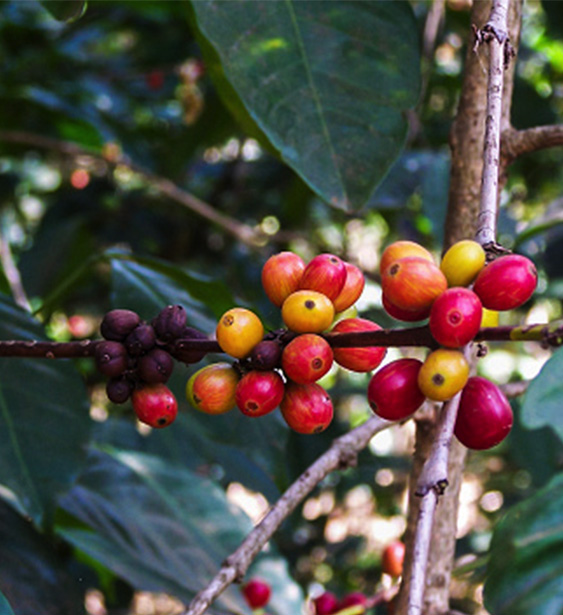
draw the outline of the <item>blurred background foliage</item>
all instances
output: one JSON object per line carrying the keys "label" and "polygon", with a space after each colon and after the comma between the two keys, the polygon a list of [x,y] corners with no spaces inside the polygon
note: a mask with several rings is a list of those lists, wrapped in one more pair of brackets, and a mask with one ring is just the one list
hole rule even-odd
{"label": "blurred background foliage", "polygon": [[[447,201],[449,165],[448,133],[458,99],[469,25],[468,1],[446,0],[436,40],[424,39],[430,3],[417,0],[410,3],[423,49],[421,95],[408,112],[409,128],[406,144],[366,203],[348,211],[327,204],[296,171],[280,160],[255,123],[236,120],[219,80],[212,82],[209,49],[205,56],[187,3],[161,0],[99,2],[5,1],[0,8],[0,233],[2,269],[0,289],[8,298],[19,288],[45,331],[27,322],[7,297],[1,334],[6,340],[24,331],[58,340],[94,338],[102,315],[111,307],[129,307],[149,319],[169,302],[185,305],[193,325],[211,334],[218,315],[235,303],[256,309],[270,329],[280,326],[279,312],[270,305],[260,287],[260,267],[271,253],[290,248],[307,259],[320,252],[334,252],[361,266],[369,281],[358,307],[360,314],[386,326],[397,326],[381,309],[377,272],[379,254],[385,245],[398,238],[419,241],[439,256]],[[76,432],[72,473],[53,468],[59,487],[29,510],[27,499],[44,477],[33,457],[24,461],[30,484],[6,485],[0,552],[0,588],[18,614],[124,612],[136,589],[165,591],[187,601],[200,587],[206,574],[189,584],[165,572],[174,557],[174,540],[163,539],[159,554],[136,542],[136,525],[165,523],[155,477],[177,496],[173,510],[195,499],[202,505],[198,515],[239,506],[247,515],[238,522],[216,520],[221,544],[233,545],[276,498],[336,437],[369,416],[364,393],[369,377],[335,369],[325,378],[337,409],[337,419],[326,432],[313,438],[290,433],[275,413],[256,422],[234,414],[218,417],[199,415],[184,401],[183,386],[195,367],[176,366],[172,387],[180,399],[181,415],[175,427],[160,434],[137,430],[129,407],[108,407],[102,382],[89,361],[76,361],[85,389],[57,399],[58,384],[44,389],[55,403],[90,406]],[[391,581],[381,577],[380,554],[384,545],[403,534],[413,432],[411,424],[386,430],[361,455],[358,467],[327,478],[289,519],[257,567],[274,582],[281,603],[272,605],[272,613],[298,612],[304,596],[328,588],[341,595],[356,589],[372,595]],[[466,612],[479,612],[482,573],[493,526],[506,510],[544,486],[563,466],[562,444],[550,426],[530,431],[518,420],[507,442],[489,452],[470,456],[462,491],[454,603]],[[531,256],[541,269],[541,282],[533,302],[517,312],[504,315],[503,325],[560,318],[563,289],[563,151],[554,149],[521,158],[512,167],[502,199],[500,238],[505,245]],[[563,2],[526,2],[512,113],[516,128],[561,122],[563,110]],[[534,345],[496,345],[481,363],[482,372],[500,383],[533,378],[551,353]],[[15,431],[21,447],[37,446],[54,455],[68,425],[62,421],[30,433]],[[52,378],[40,368],[18,366],[13,372],[14,391]],[[187,192],[226,216],[213,222],[194,211]],[[216,612],[247,612],[235,588],[223,599]],[[191,517],[185,510],[171,527],[189,543]],[[139,493],[140,511],[129,508],[125,485]],[[115,531],[124,539],[123,558],[115,557]],[[53,429],[53,448],[41,440],[41,429]],[[210,504],[205,480],[219,489]],[[30,516],[35,528],[12,512],[12,507]],[[114,490],[104,476],[121,477]],[[196,544],[197,554],[214,550],[208,545]],[[107,514],[116,525],[93,522]],[[133,608],[140,609],[144,595],[136,594]],[[246,231],[258,241],[240,241]]]}

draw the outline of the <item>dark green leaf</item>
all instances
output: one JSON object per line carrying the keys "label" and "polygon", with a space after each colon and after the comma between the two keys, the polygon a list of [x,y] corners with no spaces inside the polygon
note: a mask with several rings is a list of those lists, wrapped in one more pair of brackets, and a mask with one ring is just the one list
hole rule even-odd
{"label": "dark green leaf", "polygon": [[[66,490],[76,477],[85,461],[84,447],[88,440],[90,431],[89,405],[84,383],[71,363],[63,360],[5,358],[0,360],[0,478],[2,496],[24,515],[29,516],[38,527],[47,523],[55,507],[58,495]],[[4,298],[0,298],[0,339],[15,339],[30,340],[45,339],[42,329],[31,317]]]}
{"label": "dark green leaf", "polygon": [[13,615],[10,605],[18,615],[81,615],[84,611],[84,602],[83,589],[75,576],[69,574],[64,558],[57,553],[47,538],[34,530],[33,526],[4,503],[0,501],[0,591],[0,615]]}
{"label": "dark green leaf", "polygon": [[[214,282],[196,278],[177,267],[150,259],[141,259],[143,263],[139,262],[131,255],[110,255],[112,272],[112,301],[116,307],[134,309],[144,318],[150,319],[166,306],[172,304],[181,304],[188,312],[188,324],[208,333],[215,330],[217,318],[225,311],[227,303],[232,308],[233,302],[225,299],[226,287],[220,282]],[[204,302],[209,299],[209,306]]]}
{"label": "dark green leaf", "polygon": [[[61,504],[64,509],[85,524],[88,529],[59,528],[60,533],[73,544],[140,589],[168,592],[188,602],[216,573],[225,557],[233,551],[252,527],[250,520],[227,500],[223,491],[217,484],[167,460],[141,453],[115,450],[111,452],[92,451],[88,469],[74,489],[63,498]],[[217,602],[221,611],[248,613],[239,591],[230,587]]]}
{"label": "dark green leaf", "polygon": [[563,577],[563,475],[559,475],[532,497],[511,509],[494,531],[485,587],[485,607],[496,615],[560,615],[563,611],[563,595],[561,581]]}
{"label": "dark green leaf", "polygon": [[41,0],[42,6],[47,9],[52,16],[59,21],[73,22],[81,17],[85,13],[87,6],[87,0]]}
{"label": "dark green leaf", "polygon": [[539,374],[530,384],[525,395],[522,408],[522,422],[527,428],[534,429],[545,426],[550,426],[558,435],[563,442],[563,415],[560,408],[563,403],[563,380],[561,376],[563,369],[563,349],[558,349],[542,368]]}
{"label": "dark green leaf", "polygon": [[238,0],[227,2],[209,1],[192,3],[199,28],[219,54],[225,74],[255,121],[284,159],[327,202],[347,210],[362,207],[403,147],[407,127],[404,112],[415,104],[418,96],[420,72],[416,23],[409,2],[348,1],[342,2],[259,1],[250,3]]}

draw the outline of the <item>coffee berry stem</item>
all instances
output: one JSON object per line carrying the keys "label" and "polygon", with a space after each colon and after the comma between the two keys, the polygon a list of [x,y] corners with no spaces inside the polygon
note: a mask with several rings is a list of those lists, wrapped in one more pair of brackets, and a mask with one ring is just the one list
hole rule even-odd
{"label": "coffee berry stem", "polygon": [[[348,333],[325,333],[323,336],[332,347],[366,347],[371,346],[394,347],[437,347],[436,343],[433,339],[427,326],[386,329]],[[62,358],[86,358],[94,356],[96,347],[102,340],[87,340],[64,342],[25,340],[0,340],[0,357],[45,358],[49,359]],[[549,323],[510,327],[506,326],[481,328],[475,337],[475,342],[498,341],[535,341],[547,346],[556,347],[563,345],[563,319]],[[222,352],[216,341],[208,339],[187,339],[178,339],[173,345],[165,348],[173,355],[180,350],[195,350],[207,353],[218,353]],[[287,343],[297,335],[289,331],[281,335],[282,344]]]}

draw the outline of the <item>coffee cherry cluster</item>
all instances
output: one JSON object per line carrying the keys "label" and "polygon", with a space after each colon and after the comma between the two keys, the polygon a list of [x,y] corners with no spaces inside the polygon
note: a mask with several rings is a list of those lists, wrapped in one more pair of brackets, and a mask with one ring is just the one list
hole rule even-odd
{"label": "coffee cherry cluster", "polygon": [[[236,306],[224,313],[217,324],[216,338],[221,350],[238,360],[235,364],[217,363],[202,368],[189,379],[186,390],[188,400],[196,408],[209,414],[221,414],[236,406],[244,414],[251,417],[260,417],[280,408],[283,418],[292,429],[303,434],[317,433],[326,429],[333,419],[333,405],[328,393],[318,382],[330,369],[334,362],[355,372],[369,372],[379,366],[387,350],[379,347],[357,348],[333,348],[321,334],[332,326],[336,315],[352,306],[362,294],[365,282],[362,272],[355,266],[332,254],[321,254],[306,264],[298,255],[286,251],[273,255],[264,264],[261,276],[264,291],[273,304],[280,308],[285,328],[264,336],[264,328],[258,316],[248,309]],[[332,328],[336,332],[349,332],[381,329],[379,325],[362,318],[343,318]]]}
{"label": "coffee cherry cluster", "polygon": [[453,245],[445,254],[439,267],[428,250],[413,242],[401,240],[388,246],[382,255],[380,266],[384,309],[394,318],[408,323],[427,319],[430,331],[439,348],[429,353],[424,362],[410,358],[402,358],[390,363],[374,374],[368,386],[368,400],[374,412],[387,420],[402,420],[413,414],[426,398],[442,402],[462,391],[455,432],[458,439],[469,448],[486,449],[500,443],[510,431],[513,419],[510,406],[504,395],[496,385],[482,377],[469,377],[469,365],[461,349],[474,339],[481,326],[497,323],[496,313],[519,307],[531,297],[537,285],[537,274],[534,264],[524,256],[512,254],[502,255],[486,265],[486,253],[476,241],[464,240]]}
{"label": "coffee cherry cluster", "polygon": [[196,338],[206,338],[202,333],[188,326],[184,307],[177,305],[170,305],[163,309],[150,323],[143,321],[136,312],[124,309],[110,310],[101,321],[100,331],[104,340],[97,344],[95,350],[95,362],[100,373],[107,377],[106,394],[111,401],[118,404],[124,403],[131,398],[133,408],[140,421],[156,428],[162,428],[173,422],[176,417],[178,409],[177,400],[166,384],[173,371],[175,358],[187,362],[195,362],[203,359],[204,353],[192,351],[188,352],[174,351],[174,343],[177,339]]}
{"label": "coffee cherry cluster", "polygon": [[327,591],[322,594],[313,600],[313,609],[314,615],[337,615],[340,613],[349,613],[352,606],[357,608],[353,610],[354,615],[359,615],[365,612],[369,607],[369,601],[367,597],[364,593],[357,591],[348,593],[339,599],[333,592]]}

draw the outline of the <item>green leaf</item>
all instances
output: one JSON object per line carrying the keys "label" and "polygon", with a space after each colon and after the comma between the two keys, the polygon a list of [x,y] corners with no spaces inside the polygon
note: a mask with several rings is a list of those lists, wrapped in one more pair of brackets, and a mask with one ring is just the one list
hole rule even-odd
{"label": "green leaf", "polygon": [[419,90],[420,72],[417,29],[411,7],[407,1],[381,2],[372,0],[339,2],[261,1],[249,2],[237,0],[226,2],[207,0],[192,3],[199,29],[218,53],[226,76],[254,120],[286,162],[326,201],[345,210],[357,209],[365,203],[402,149],[407,129],[405,111],[416,104]]}
{"label": "green leaf", "polygon": [[[91,424],[87,393],[82,379],[72,364],[62,360],[51,361],[43,359],[3,358],[0,362],[0,494],[22,514],[30,517],[37,526],[47,525],[56,505],[57,497],[68,489],[85,463],[85,446],[89,438]],[[27,314],[5,298],[0,297],[0,339],[36,340],[45,338],[42,328]]]}
{"label": "green leaf", "polygon": [[0,591],[0,615],[14,615],[13,611],[9,603],[3,594]]}
{"label": "green leaf", "polygon": [[57,21],[73,22],[83,16],[87,8],[87,0],[41,0],[41,4]]}
{"label": "green leaf", "polygon": [[[66,511],[84,523],[86,528],[59,527],[58,531],[67,540],[140,589],[169,592],[184,601],[190,601],[198,591],[204,587],[219,569],[222,562],[239,544],[252,527],[250,520],[236,507],[227,500],[223,491],[217,484],[181,466],[151,455],[114,449],[106,452],[93,450],[88,468],[74,489],[62,499],[61,504]],[[232,587],[223,593],[217,603],[221,612],[250,613],[237,589]],[[286,583],[292,583],[285,575]]]}
{"label": "green leaf", "polygon": [[563,611],[563,594],[561,582],[563,575],[563,475],[560,474],[532,497],[512,508],[494,530],[485,586],[485,607],[496,615],[560,615]]}
{"label": "green leaf", "polygon": [[18,615],[81,615],[84,611],[84,588],[76,576],[69,574],[64,557],[59,555],[48,538],[34,530],[33,526],[4,503],[0,501],[0,615],[13,615],[12,607]]}
{"label": "green leaf", "polygon": [[563,442],[563,415],[560,408],[563,403],[563,380],[561,376],[563,368],[563,348],[556,351],[543,367],[538,375],[530,384],[524,397],[522,408],[522,423],[531,430],[549,425],[556,433]]}
{"label": "green leaf", "polygon": [[137,311],[145,318],[151,319],[163,308],[170,304],[182,304],[188,312],[188,324],[207,332],[214,331],[217,319],[228,309],[234,306],[234,300],[227,286],[222,282],[207,279],[203,276],[156,259],[112,252],[107,254],[111,262],[112,274],[112,300],[116,307],[128,307]]}

